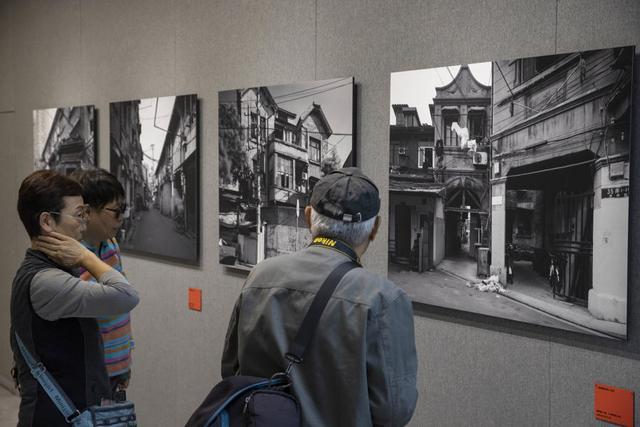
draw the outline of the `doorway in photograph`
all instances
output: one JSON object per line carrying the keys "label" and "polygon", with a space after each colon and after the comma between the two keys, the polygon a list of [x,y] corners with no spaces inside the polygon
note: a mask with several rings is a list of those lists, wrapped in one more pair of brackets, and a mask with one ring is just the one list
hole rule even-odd
{"label": "doorway in photograph", "polygon": [[629,210],[631,147],[636,143],[630,131],[634,47],[615,48],[397,72],[391,74],[389,172],[389,278],[409,293],[416,305],[441,307],[594,336],[620,340],[627,338]]}

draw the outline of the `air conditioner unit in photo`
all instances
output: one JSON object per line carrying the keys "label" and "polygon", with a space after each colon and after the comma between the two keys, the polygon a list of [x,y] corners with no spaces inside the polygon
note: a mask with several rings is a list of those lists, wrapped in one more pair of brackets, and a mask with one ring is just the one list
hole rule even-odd
{"label": "air conditioner unit in photo", "polygon": [[623,162],[617,162],[619,163],[614,163],[610,164],[609,169],[610,167],[610,171],[609,173],[610,179],[619,179],[624,178],[625,172],[625,167],[624,169],[625,163]]}
{"label": "air conditioner unit in photo", "polygon": [[301,177],[302,180],[307,180],[308,178],[308,174],[306,172],[302,172]]}
{"label": "air conditioner unit in photo", "polygon": [[475,152],[473,155],[473,164],[476,165],[487,165],[488,163],[488,154],[484,152]]}

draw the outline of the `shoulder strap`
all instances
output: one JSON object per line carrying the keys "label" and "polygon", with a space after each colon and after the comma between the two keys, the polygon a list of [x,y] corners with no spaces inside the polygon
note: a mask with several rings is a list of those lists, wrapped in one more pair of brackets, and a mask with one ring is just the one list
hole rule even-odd
{"label": "shoulder strap", "polygon": [[314,299],[298,331],[290,348],[290,351],[284,355],[290,361],[287,371],[291,369],[292,363],[298,363],[302,362],[305,351],[311,341],[317,327],[318,322],[322,313],[334,291],[337,286],[346,273],[360,265],[353,261],[348,261],[335,268],[324,281]]}
{"label": "shoulder strap", "polygon": [[41,362],[37,362],[28,350],[19,336],[15,331],[16,342],[25,361],[29,367],[33,376],[39,383],[66,420],[69,424],[76,417],[80,415],[80,413],[65,392],[62,390],[57,382],[47,370]]}

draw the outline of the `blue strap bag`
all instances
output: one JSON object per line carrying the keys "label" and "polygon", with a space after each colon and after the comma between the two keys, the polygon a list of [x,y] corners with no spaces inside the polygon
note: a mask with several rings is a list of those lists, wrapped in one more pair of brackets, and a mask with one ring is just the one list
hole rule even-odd
{"label": "blue strap bag", "polygon": [[25,345],[17,333],[15,333],[16,341],[22,355],[30,369],[33,376],[51,399],[55,405],[69,424],[74,427],[136,427],[137,425],[134,404],[128,401],[122,402],[118,402],[108,405],[100,406],[94,405],[89,407],[81,413],[41,362],[37,362]]}
{"label": "blue strap bag", "polygon": [[187,422],[185,427],[297,427],[301,426],[301,408],[297,399],[289,392],[291,384],[289,374],[294,364],[302,363],[305,351],[315,332],[320,316],[333,292],[344,275],[353,268],[360,267],[357,263],[350,261],[342,264],[332,271],[324,282],[306,314],[289,351],[285,354],[288,364],[286,371],[275,374],[270,378],[237,375],[225,378],[215,386]]}

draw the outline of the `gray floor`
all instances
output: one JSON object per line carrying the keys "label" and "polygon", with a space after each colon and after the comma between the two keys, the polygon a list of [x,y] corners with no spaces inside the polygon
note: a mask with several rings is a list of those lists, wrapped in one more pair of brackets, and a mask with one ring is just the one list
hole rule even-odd
{"label": "gray floor", "polygon": [[7,389],[0,385],[0,427],[15,427],[17,423],[17,417],[19,402],[19,398],[15,395],[9,392]]}

